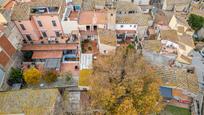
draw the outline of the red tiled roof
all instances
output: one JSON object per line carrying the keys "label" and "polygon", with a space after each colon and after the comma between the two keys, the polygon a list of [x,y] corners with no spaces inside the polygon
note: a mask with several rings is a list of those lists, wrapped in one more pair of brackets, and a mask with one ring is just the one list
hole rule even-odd
{"label": "red tiled roof", "polygon": [[42,45],[29,45],[31,44],[25,45],[23,46],[22,51],[55,51],[64,50],[73,49],[77,49],[78,44],[73,43],[71,44],[56,44]]}
{"label": "red tiled roof", "polygon": [[6,52],[10,57],[14,54],[15,54],[16,50],[7,38],[3,35],[3,36],[0,37],[0,45]]}
{"label": "red tiled roof", "polygon": [[34,51],[33,54],[32,59],[48,59],[52,58],[56,59],[57,58],[61,58],[63,53],[62,51]]}
{"label": "red tiled roof", "polygon": [[8,64],[9,60],[9,58],[4,51],[0,51],[0,65],[2,65],[4,67]]}

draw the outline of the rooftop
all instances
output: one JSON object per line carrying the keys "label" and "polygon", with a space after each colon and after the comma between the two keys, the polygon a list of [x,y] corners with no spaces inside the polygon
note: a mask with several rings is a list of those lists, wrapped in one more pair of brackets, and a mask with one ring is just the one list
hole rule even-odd
{"label": "rooftop", "polygon": [[52,59],[55,58],[53,59],[62,58],[62,56],[63,52],[61,51],[34,51],[33,54],[32,59]]}
{"label": "rooftop", "polygon": [[77,49],[78,45],[79,44],[73,44],[75,43],[71,44],[54,44],[50,45],[52,44],[48,45],[32,45],[30,44],[22,46],[24,47],[20,50],[25,51],[55,51],[60,50],[73,49]]}
{"label": "rooftop", "polygon": [[147,14],[138,13],[136,14],[130,14],[121,16],[117,16],[116,21],[117,24],[138,24],[140,26],[148,26],[148,22],[153,18],[151,16]]}
{"label": "rooftop", "polygon": [[195,48],[195,46],[193,38],[189,35],[183,35],[178,37],[180,43],[187,45],[193,48]]}
{"label": "rooftop", "polygon": [[52,115],[55,104],[59,101],[59,97],[60,95],[57,89],[51,89],[37,90],[29,89],[25,89],[23,90],[16,91],[2,92],[0,94],[0,114],[16,114],[23,113],[27,115]]}
{"label": "rooftop", "polygon": [[79,20],[79,24],[83,25],[84,23],[84,25],[87,24],[106,24],[108,20],[107,19],[107,13],[104,11],[82,11],[80,14]]}
{"label": "rooftop", "polygon": [[32,2],[20,2],[14,5],[12,16],[11,18],[16,21],[27,20],[30,18],[31,12],[31,8],[38,7],[42,7],[40,8],[47,7],[57,7],[61,8],[59,7],[63,6],[64,0],[32,0]]}
{"label": "rooftop", "polygon": [[100,42],[100,43],[113,46],[116,46],[117,43],[116,38],[116,32],[114,31],[102,29],[100,29],[98,30],[98,34]]}
{"label": "rooftop", "polygon": [[140,11],[141,11],[141,10],[140,6],[137,5],[130,2],[124,1],[118,1],[116,4],[116,10],[119,11],[127,12],[130,11],[137,11],[135,12]]}
{"label": "rooftop", "polygon": [[178,41],[178,37],[177,32],[176,30],[162,30],[160,34],[161,34],[161,39],[164,40],[168,40],[172,42],[177,42]]}

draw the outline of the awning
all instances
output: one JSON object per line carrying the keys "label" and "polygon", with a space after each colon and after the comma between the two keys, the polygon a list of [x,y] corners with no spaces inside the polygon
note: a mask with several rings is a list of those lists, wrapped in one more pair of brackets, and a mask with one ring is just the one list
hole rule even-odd
{"label": "awning", "polygon": [[55,59],[62,58],[62,56],[63,52],[61,51],[34,51],[33,54],[32,59]]}
{"label": "awning", "polygon": [[32,45],[30,44],[22,46],[24,47],[20,50],[25,51],[51,51],[55,50],[53,51],[62,50],[68,50],[77,49],[78,44],[77,43],[73,43],[71,44],[55,44],[41,45]]}
{"label": "awning", "polygon": [[46,69],[59,69],[61,65],[61,59],[47,59],[44,66]]}

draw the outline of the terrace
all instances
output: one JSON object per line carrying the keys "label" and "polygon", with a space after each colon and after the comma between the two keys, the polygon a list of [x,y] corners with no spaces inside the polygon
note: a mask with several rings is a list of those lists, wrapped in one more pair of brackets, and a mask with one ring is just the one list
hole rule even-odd
{"label": "terrace", "polygon": [[47,14],[54,13],[58,13],[59,9],[59,7],[34,7],[32,8],[31,9],[31,13],[34,14]]}
{"label": "terrace", "polygon": [[94,41],[90,40],[86,39],[85,41],[84,39],[81,43],[82,51],[82,53],[88,53],[97,54],[98,53],[97,42],[96,40],[92,40]]}
{"label": "terrace", "polygon": [[43,37],[36,41],[32,41],[31,44],[62,44],[69,43],[67,44],[75,43],[79,43],[79,41],[77,33],[69,35],[61,35],[58,37],[52,36],[54,37],[43,38]]}

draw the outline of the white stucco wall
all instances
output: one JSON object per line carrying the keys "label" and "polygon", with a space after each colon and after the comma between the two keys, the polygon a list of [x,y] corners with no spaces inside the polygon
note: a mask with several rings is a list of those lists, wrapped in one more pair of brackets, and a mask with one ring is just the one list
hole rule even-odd
{"label": "white stucco wall", "polygon": [[65,34],[69,34],[74,30],[78,30],[78,28],[79,26],[77,21],[71,21],[67,20],[69,21],[62,21],[61,23],[63,30]]}
{"label": "white stucco wall", "polygon": [[[137,30],[137,24],[116,24],[116,30]],[[124,27],[121,27],[122,26]]]}
{"label": "white stucco wall", "polygon": [[102,44],[99,43],[99,52],[102,54],[107,54],[115,51],[116,50],[116,46],[113,46]]}

